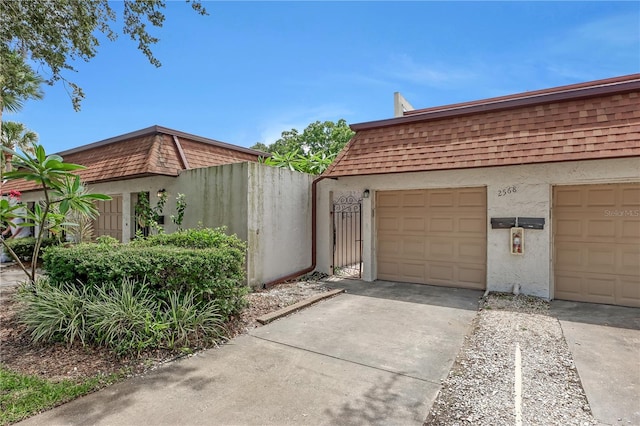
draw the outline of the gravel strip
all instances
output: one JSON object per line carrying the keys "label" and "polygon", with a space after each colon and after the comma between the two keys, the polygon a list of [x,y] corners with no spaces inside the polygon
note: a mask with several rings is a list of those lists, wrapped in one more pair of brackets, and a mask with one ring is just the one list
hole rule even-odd
{"label": "gravel strip", "polygon": [[521,351],[522,378],[522,425],[576,425],[585,426],[599,424],[592,415],[570,352],[557,319],[548,315],[548,303],[541,299],[531,297],[502,294],[490,294],[483,302],[481,309],[474,321],[472,334],[468,336],[426,420],[425,425],[516,425],[515,390],[515,353],[517,344]]}

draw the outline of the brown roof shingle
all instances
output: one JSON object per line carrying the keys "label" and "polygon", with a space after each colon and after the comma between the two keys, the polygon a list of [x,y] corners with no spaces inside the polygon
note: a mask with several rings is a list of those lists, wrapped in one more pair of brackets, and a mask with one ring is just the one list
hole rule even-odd
{"label": "brown roof shingle", "polygon": [[[205,167],[247,161],[258,161],[258,157],[269,155],[261,152],[197,136],[158,126],[153,126],[148,128],[59,153],[66,162],[84,165],[88,168],[77,172],[85,183],[93,183],[156,175],[177,176],[183,169]],[[3,185],[2,193],[14,189],[22,191],[39,189],[29,181],[13,181]],[[183,162],[180,149],[187,161]]]}
{"label": "brown roof shingle", "polygon": [[[345,176],[467,168],[634,156],[640,156],[640,74],[621,78],[568,86],[576,98],[567,97],[567,87],[546,90],[536,94],[534,103],[530,93],[520,98],[516,95],[499,98],[499,103],[489,100],[484,104],[480,101],[465,104],[461,107],[449,106],[412,112],[407,117],[353,125],[356,134],[325,173],[325,176]],[[579,90],[600,89],[588,96]],[[510,108],[503,108],[505,100],[512,103]]]}

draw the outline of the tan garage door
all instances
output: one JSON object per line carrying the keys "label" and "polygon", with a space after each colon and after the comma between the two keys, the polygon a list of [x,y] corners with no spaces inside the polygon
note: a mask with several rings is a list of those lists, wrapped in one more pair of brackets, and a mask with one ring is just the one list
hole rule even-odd
{"label": "tan garage door", "polygon": [[480,289],[486,288],[486,188],[458,188],[452,189],[398,191],[386,191],[378,192],[375,214],[377,219],[377,263],[378,279]]}
{"label": "tan garage door", "polygon": [[97,201],[96,205],[99,211],[99,215],[94,222],[94,233],[95,237],[106,235],[116,238],[120,241],[122,241],[122,195],[112,196],[112,199],[108,201]]}
{"label": "tan garage door", "polygon": [[640,184],[613,184],[607,185],[558,186],[554,188],[554,207],[553,211],[554,241],[555,297],[559,299],[640,307]]}

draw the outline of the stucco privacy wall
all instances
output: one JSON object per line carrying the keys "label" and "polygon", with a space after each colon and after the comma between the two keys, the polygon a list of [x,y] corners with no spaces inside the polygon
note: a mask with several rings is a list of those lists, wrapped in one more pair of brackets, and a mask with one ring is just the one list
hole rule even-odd
{"label": "stucco privacy wall", "polygon": [[171,188],[167,188],[169,195],[165,212],[168,218],[171,214],[175,214],[175,198],[178,192],[185,194],[187,205],[182,228],[195,228],[199,226],[212,227],[226,226],[229,233],[235,233],[242,241],[247,241],[248,236],[247,229],[248,184],[249,162],[232,164],[182,171],[172,184]]}
{"label": "stucco privacy wall", "polygon": [[249,254],[247,269],[248,273],[248,283],[253,287],[258,287],[265,283],[308,267],[311,263],[311,188],[313,176],[280,168],[275,168],[256,163],[247,163],[249,168],[248,173],[248,217],[247,221]]}
{"label": "stucco privacy wall", "polygon": [[[363,199],[363,280],[370,281],[376,280],[375,225],[374,212],[376,191],[394,190],[469,187],[487,186],[487,289],[494,291],[512,291],[514,283],[520,283],[522,293],[548,298],[553,296],[552,239],[553,232],[551,220],[552,189],[554,185],[640,182],[640,165],[637,158],[579,161],[542,164],[395,174],[343,177],[334,180],[328,179],[319,182],[317,210],[318,218],[317,259],[317,269],[330,274],[332,242],[331,238],[330,217],[331,193],[352,190],[358,191],[371,190],[370,197]],[[509,253],[509,229],[491,229],[490,222],[491,217],[515,217],[543,217],[546,223],[543,230],[525,230],[525,255],[515,256]],[[510,188],[516,188],[509,191],[503,196],[501,191]]]}

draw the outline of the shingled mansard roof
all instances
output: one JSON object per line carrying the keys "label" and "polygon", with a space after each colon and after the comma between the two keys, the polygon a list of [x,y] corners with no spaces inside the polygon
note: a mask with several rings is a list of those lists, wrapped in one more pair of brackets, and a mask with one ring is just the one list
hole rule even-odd
{"label": "shingled mansard roof", "polygon": [[[94,183],[135,178],[155,175],[176,176],[183,170],[248,161],[257,161],[259,156],[268,156],[269,154],[182,132],[159,126],[154,126],[58,153],[66,162],[84,165],[88,168],[77,172],[85,183]],[[2,194],[14,188],[21,191],[38,189],[32,183],[24,181],[13,181],[3,185]]]}
{"label": "shingled mansard roof", "polygon": [[640,74],[625,76],[483,100],[405,112],[402,117],[351,125],[355,135],[323,175],[331,177],[483,167],[640,156]]}

